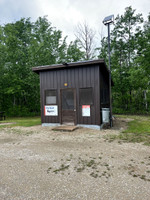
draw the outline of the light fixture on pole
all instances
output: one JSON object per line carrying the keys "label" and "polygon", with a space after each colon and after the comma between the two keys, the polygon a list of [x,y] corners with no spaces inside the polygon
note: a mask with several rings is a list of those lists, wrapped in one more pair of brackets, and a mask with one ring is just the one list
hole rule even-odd
{"label": "light fixture on pole", "polygon": [[110,16],[105,17],[103,21],[103,24],[108,26],[108,47],[109,61],[109,90],[110,104],[110,127],[114,126],[113,125],[112,118],[112,105],[111,90],[111,64],[110,49],[110,23],[111,25],[114,21],[114,15],[110,15]]}

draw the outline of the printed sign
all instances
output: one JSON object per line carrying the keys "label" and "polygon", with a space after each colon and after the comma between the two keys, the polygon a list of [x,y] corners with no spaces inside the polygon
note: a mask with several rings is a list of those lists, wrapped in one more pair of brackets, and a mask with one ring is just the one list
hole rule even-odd
{"label": "printed sign", "polygon": [[51,105],[49,106],[44,106],[44,115],[47,116],[58,116],[58,106],[56,105]]}
{"label": "printed sign", "polygon": [[90,105],[82,105],[82,116],[90,117]]}

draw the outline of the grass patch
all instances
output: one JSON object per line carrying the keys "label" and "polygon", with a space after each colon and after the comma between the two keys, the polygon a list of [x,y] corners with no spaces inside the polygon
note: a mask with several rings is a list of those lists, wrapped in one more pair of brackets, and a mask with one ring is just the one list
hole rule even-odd
{"label": "grass patch", "polygon": [[84,169],[85,171],[85,167],[83,166],[76,169],[77,172],[82,172]]}
{"label": "grass patch", "polygon": [[41,124],[41,120],[40,117],[23,117],[19,118],[8,118],[7,120],[1,121],[0,122],[1,123],[11,123],[13,124],[0,125],[0,128],[11,127],[19,126],[28,127],[32,126],[39,125]]}
{"label": "grass patch", "polygon": [[150,118],[148,117],[139,117],[138,115],[138,119],[134,119],[133,121],[128,122],[128,128],[120,134],[120,139],[122,139],[126,141],[133,142],[142,142],[146,145],[150,145]]}
{"label": "grass patch", "polygon": [[138,120],[136,120],[128,122],[128,126],[127,130],[124,131],[124,133],[135,133],[140,134],[147,133],[145,134],[150,135],[150,120],[146,119],[144,121],[142,117],[141,121],[140,119]]}
{"label": "grass patch", "polygon": [[[145,144],[146,145],[150,146],[150,117],[148,116],[127,116],[123,115],[122,118],[134,119],[132,120],[134,121],[129,121],[128,124],[128,128],[122,132],[118,135],[108,135],[104,138],[109,141],[107,142],[113,142],[111,141],[117,140],[125,142],[131,142],[135,143],[135,142],[139,143],[141,142]],[[119,117],[121,117],[120,115]]]}
{"label": "grass patch", "polygon": [[66,166],[63,164],[62,164],[59,169],[54,170],[54,171],[52,172],[57,173],[61,171],[64,171],[69,168],[69,165],[66,165]]}
{"label": "grass patch", "polygon": [[97,174],[93,172],[89,175],[95,178],[99,177],[98,176],[98,174]]}

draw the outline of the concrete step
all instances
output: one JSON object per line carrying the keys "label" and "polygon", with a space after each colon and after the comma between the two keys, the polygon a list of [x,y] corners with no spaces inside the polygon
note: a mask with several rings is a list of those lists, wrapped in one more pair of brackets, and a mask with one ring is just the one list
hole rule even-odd
{"label": "concrete step", "polygon": [[63,124],[62,126],[58,126],[51,129],[55,131],[69,131],[70,132],[75,130],[79,128],[80,127],[75,126],[71,126],[67,125],[64,126]]}

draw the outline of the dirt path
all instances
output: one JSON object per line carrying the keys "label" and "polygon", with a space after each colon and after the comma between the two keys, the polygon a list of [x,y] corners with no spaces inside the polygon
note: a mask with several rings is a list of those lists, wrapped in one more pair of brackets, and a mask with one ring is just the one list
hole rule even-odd
{"label": "dirt path", "polygon": [[117,141],[109,143],[102,137],[107,134],[117,134],[126,127],[126,119],[121,120],[117,120],[113,129],[100,131],[82,128],[78,129],[73,132],[56,132],[51,130],[51,128],[38,126],[27,128],[20,127],[0,129],[0,200],[6,200],[129,200],[150,200],[150,148],[141,144],[125,143],[120,144]]}

